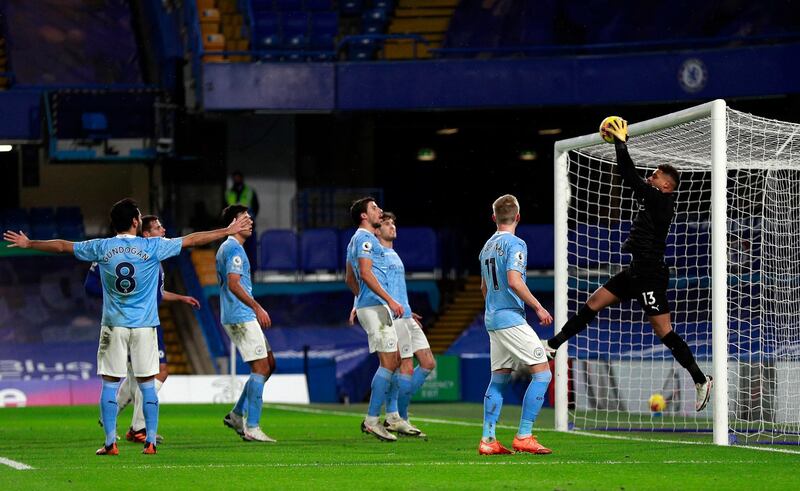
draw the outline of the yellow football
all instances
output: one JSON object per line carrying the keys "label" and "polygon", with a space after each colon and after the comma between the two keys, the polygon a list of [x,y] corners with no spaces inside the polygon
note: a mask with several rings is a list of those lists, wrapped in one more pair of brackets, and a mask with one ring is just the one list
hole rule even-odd
{"label": "yellow football", "polygon": [[601,123],[599,129],[600,134],[604,141],[608,143],[614,143],[614,137],[605,130],[612,121],[620,121],[623,119],[618,116],[607,116]]}
{"label": "yellow football", "polygon": [[648,401],[650,408],[651,412],[659,415],[666,409],[667,403],[664,397],[659,393],[655,393],[650,397]]}

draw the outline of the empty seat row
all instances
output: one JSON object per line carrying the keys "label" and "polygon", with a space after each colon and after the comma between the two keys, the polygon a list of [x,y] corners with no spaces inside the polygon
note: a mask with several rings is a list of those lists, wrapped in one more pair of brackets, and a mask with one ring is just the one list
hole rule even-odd
{"label": "empty seat row", "polygon": [[58,238],[73,240],[80,240],[85,237],[83,219],[80,207],[59,207],[54,209],[49,207],[33,207],[29,211],[20,208],[8,209],[0,211],[0,225],[5,230],[23,231],[33,239],[44,240]]}
{"label": "empty seat row", "polygon": [[254,24],[253,43],[254,49],[260,50],[279,49],[291,49],[334,50],[334,41],[338,33],[339,18],[337,12],[322,12],[310,14],[306,12],[296,11],[281,14],[270,12],[254,14]]}
{"label": "empty seat row", "polygon": [[332,0],[251,0],[251,8],[253,12],[274,11],[298,11],[302,10],[313,11],[324,11],[333,9],[333,4]]}
{"label": "empty seat row", "polygon": [[[347,247],[356,229],[337,230],[329,227],[321,229],[310,229],[298,234],[291,230],[267,230],[260,236],[260,256],[259,269],[269,271],[291,272],[300,271],[308,273],[318,271],[344,271]],[[403,227],[394,244],[395,249],[403,260],[407,272],[415,272],[432,271],[440,267],[438,242],[435,231],[428,227]]]}

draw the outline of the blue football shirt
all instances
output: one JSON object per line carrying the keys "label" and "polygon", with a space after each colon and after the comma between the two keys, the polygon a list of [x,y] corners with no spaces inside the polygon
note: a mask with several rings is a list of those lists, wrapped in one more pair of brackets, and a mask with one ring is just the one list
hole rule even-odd
{"label": "blue football shirt", "polygon": [[[89,297],[102,298],[103,294],[103,287],[100,275],[99,265],[95,262],[93,262],[86,276],[84,284],[85,291]],[[159,270],[157,297],[157,304],[160,305],[163,298],[164,290],[164,270],[162,265]]]}
{"label": "blue football shirt", "polygon": [[252,309],[238,299],[229,289],[228,278],[229,273],[240,275],[240,283],[246,292],[252,296],[252,288],[250,266],[248,258],[242,245],[233,237],[229,237],[219,248],[216,257],[216,266],[220,290],[220,305],[221,323],[226,324],[241,323],[256,320],[256,314]]}
{"label": "blue football shirt", "polygon": [[512,270],[520,272],[525,281],[527,264],[527,246],[523,240],[508,232],[495,233],[486,243],[481,251],[479,257],[483,279],[487,288],[485,303],[485,323],[487,330],[497,330],[525,324],[524,302],[508,287],[507,272]]}
{"label": "blue football shirt", "polygon": [[157,307],[161,261],[180,253],[183,239],[145,238],[122,234],[115,237],[74,243],[74,253],[77,258],[86,261],[98,263],[103,293],[103,314],[101,323],[106,326],[135,328],[142,327],[154,327],[160,324]]}
{"label": "blue football shirt", "polygon": [[359,285],[359,294],[356,299],[356,308],[361,308],[387,304],[366,285],[361,277],[358,264],[358,258],[372,259],[372,270],[383,290],[388,290],[387,277],[387,264],[384,250],[374,233],[360,227],[354,234],[347,247],[347,260],[352,268]]}
{"label": "blue football shirt", "polygon": [[388,285],[387,292],[392,298],[403,306],[404,310],[403,318],[412,318],[412,313],[408,298],[405,274],[404,265],[401,259],[394,249],[388,248],[384,248],[385,256],[387,267],[387,281]]}

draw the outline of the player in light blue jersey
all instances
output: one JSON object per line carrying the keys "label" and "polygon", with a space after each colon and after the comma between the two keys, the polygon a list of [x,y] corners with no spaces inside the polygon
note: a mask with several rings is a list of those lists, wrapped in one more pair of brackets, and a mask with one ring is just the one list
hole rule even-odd
{"label": "player in light blue jersey", "polygon": [[[118,416],[130,403],[134,404],[131,426],[124,437],[129,441],[143,444],[146,440],[146,423],[144,418],[142,394],[138,387],[129,360],[128,367],[128,374],[121,383],[117,396]],[[186,303],[195,309],[200,307],[199,301],[193,297],[179,294],[165,290],[163,267],[160,267],[157,294],[157,305],[161,306],[161,301]],[[169,375],[166,350],[161,324],[156,327],[158,344],[159,362],[159,371],[154,380],[156,393],[158,393]],[[141,235],[146,238],[155,237],[165,237],[166,232],[158,217],[154,215],[142,216]],[[85,288],[88,295],[102,298],[102,285],[98,263],[92,263],[85,282]],[[158,445],[162,442],[162,436],[157,433],[156,438]]]}
{"label": "player in light blue jersey", "polygon": [[[409,422],[408,409],[412,395],[417,392],[436,365],[430,346],[420,324],[421,317],[411,311],[408,298],[404,265],[402,260],[392,246],[397,237],[396,217],[393,213],[384,211],[380,226],[376,231],[376,235],[384,249],[387,263],[388,289],[389,294],[400,302],[404,309],[403,318],[395,319],[393,323],[396,329],[398,340],[398,351],[400,358],[400,366],[394,375],[395,380],[390,391],[386,407],[386,418],[383,425],[390,431],[409,436],[426,437],[421,431]],[[413,365],[413,356],[420,362],[416,370]]]}
{"label": "player in light blue jersey", "polygon": [[493,219],[497,225],[497,231],[485,244],[479,255],[482,274],[481,289],[485,299],[485,323],[490,337],[491,379],[485,395],[483,433],[478,449],[479,454],[486,455],[512,453],[495,438],[495,427],[500,415],[503,401],[503,392],[510,380],[512,369],[517,365],[527,366],[533,378],[524,396],[520,425],[513,442],[514,451],[548,455],[552,451],[541,445],[532,434],[532,427],[542,406],[545,393],[551,380],[551,373],[544,348],[536,333],[526,322],[524,306],[528,305],[534,310],[542,325],[551,325],[553,318],[526,286],[527,247],[524,241],[514,235],[520,219],[518,200],[512,195],[503,195],[493,203]]}
{"label": "player in light blue jersey", "polygon": [[110,215],[112,226],[118,235],[112,238],[75,242],[60,240],[31,240],[22,232],[4,231],[4,239],[11,243],[9,247],[29,248],[45,252],[74,254],[78,259],[99,264],[104,296],[98,355],[98,373],[103,378],[100,405],[104,430],[106,434],[105,445],[96,451],[96,455],[119,455],[116,443],[117,393],[121,378],[126,376],[129,355],[143,398],[146,438],[143,454],[156,454],[156,434],[158,423],[158,400],[153,379],[159,371],[156,327],[159,323],[156,303],[160,261],[180,253],[181,248],[202,245],[251,227],[253,222],[248,218],[232,222],[227,228],[191,234],[183,238],[173,239],[136,237],[141,225],[141,214],[136,203],[131,199],[124,199],[113,205]]}
{"label": "player in light blue jersey", "polygon": [[[246,441],[253,441],[274,443],[277,441],[265,434],[260,426],[260,419],[263,407],[263,392],[265,383],[275,368],[275,360],[269,344],[262,329],[270,328],[271,320],[266,310],[253,298],[252,293],[250,264],[243,245],[252,233],[252,229],[245,229],[236,234],[229,236],[219,249],[216,256],[216,266],[220,290],[221,323],[241,354],[244,361],[250,365],[251,373],[234,408],[224,417],[223,423],[235,431]],[[242,205],[230,205],[222,212],[225,221],[249,217],[248,208]]]}
{"label": "player in light blue jersey", "polygon": [[345,282],[356,297],[355,303],[356,313],[360,324],[367,334],[370,352],[377,352],[380,365],[372,379],[370,401],[367,415],[361,426],[361,430],[385,441],[396,441],[397,437],[386,430],[379,422],[381,409],[388,396],[394,372],[399,364],[397,355],[398,343],[397,332],[393,325],[393,318],[401,318],[406,310],[387,291],[387,264],[384,250],[374,233],[381,223],[382,211],[372,197],[365,197],[353,202],[350,211],[353,222],[358,228],[348,244]]}

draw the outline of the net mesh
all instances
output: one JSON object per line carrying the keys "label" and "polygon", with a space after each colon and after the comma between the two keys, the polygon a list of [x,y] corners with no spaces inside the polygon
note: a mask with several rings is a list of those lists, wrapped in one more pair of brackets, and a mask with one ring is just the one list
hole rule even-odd
{"label": "net mesh", "polygon": [[[727,209],[729,352],[729,425],[740,442],[800,443],[800,197],[800,125],[770,120],[727,109]],[[655,335],[636,301],[630,301],[605,309],[587,329],[570,341],[570,418],[572,426],[585,429],[664,431],[712,431],[712,405],[699,413],[694,410],[695,390],[692,379]],[[668,293],[674,329],[688,342],[703,372],[711,374],[711,118],[704,118],[632,138],[628,149],[643,177],[661,163],[673,164],[682,174],[665,260],[672,274]],[[637,207],[630,190],[623,188],[615,167],[614,145],[603,144],[568,152],[568,171],[571,191],[568,214],[569,266],[568,313],[576,312],[593,291],[631,261],[620,250]],[[663,411],[653,411],[648,403],[653,394],[661,394],[667,403]]]}

